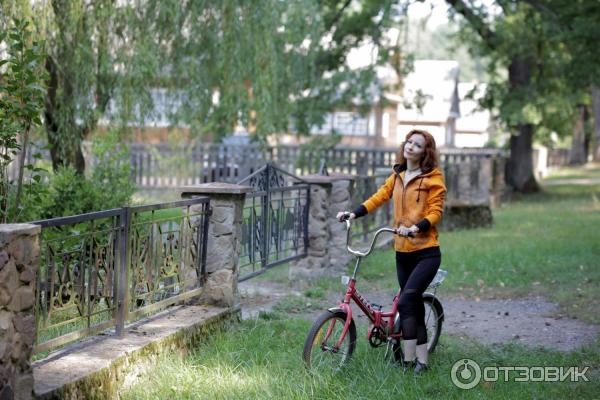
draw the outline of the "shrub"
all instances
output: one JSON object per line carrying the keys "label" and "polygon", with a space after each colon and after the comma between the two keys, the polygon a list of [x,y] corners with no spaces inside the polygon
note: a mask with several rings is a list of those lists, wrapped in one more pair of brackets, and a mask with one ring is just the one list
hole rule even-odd
{"label": "shrub", "polygon": [[130,171],[129,154],[127,148],[119,144],[116,135],[110,134],[93,141],[91,150],[95,162],[90,167],[91,171],[87,177],[79,174],[72,168],[62,168],[50,175],[39,196],[27,205],[26,217],[22,220],[34,220],[81,214],[90,212],[122,207],[129,204],[135,188],[130,179]]}

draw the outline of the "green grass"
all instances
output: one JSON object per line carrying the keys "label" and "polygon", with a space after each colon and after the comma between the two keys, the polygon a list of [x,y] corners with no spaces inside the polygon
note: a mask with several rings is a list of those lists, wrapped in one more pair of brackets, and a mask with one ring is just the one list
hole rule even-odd
{"label": "green grass", "polygon": [[583,167],[570,167],[557,169],[550,172],[549,176],[544,179],[550,181],[560,179],[560,180],[567,179],[580,179],[584,178],[593,179],[600,179],[600,164],[589,164]]}
{"label": "green grass", "polygon": [[[385,349],[371,349],[363,338],[365,333],[360,327],[358,348],[348,366],[340,372],[322,376],[312,376],[305,372],[301,357],[302,346],[311,322],[298,319],[278,319],[276,314],[263,314],[263,318],[245,321],[226,334],[212,335],[209,341],[184,358],[169,356],[158,360],[156,368],[139,379],[137,383],[121,394],[122,399],[384,399],[404,399],[439,398],[448,399],[565,398],[575,396],[579,398],[595,398],[600,392],[600,381],[597,367],[600,363],[600,353],[597,346],[570,353],[556,352],[542,349],[532,350],[517,345],[495,346],[482,346],[472,341],[443,335],[436,351],[430,358],[431,370],[424,376],[416,378],[391,365],[383,357]],[[597,366],[586,375],[591,382],[511,382],[481,383],[471,390],[462,390],[452,384],[450,373],[453,363],[464,358],[471,358],[483,366],[557,366],[570,367]]]}
{"label": "green grass", "polygon": [[314,311],[321,311],[331,306],[322,302],[318,299],[307,298],[300,296],[287,296],[274,305],[273,311],[284,315],[295,313],[300,313]]}

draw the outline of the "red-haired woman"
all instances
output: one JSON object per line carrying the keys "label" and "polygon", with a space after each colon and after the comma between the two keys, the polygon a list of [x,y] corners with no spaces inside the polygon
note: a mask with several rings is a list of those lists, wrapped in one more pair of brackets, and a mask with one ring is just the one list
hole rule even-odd
{"label": "red-haired woman", "polygon": [[[427,335],[424,316],[425,312],[422,295],[435,276],[441,263],[441,256],[436,225],[441,219],[444,203],[446,189],[437,156],[435,140],[430,133],[420,130],[412,130],[407,135],[405,141],[400,147],[397,164],[393,166],[393,172],[376,193],[350,213],[350,218],[357,218],[372,212],[387,201],[393,198],[393,225],[397,230],[398,235],[395,240],[397,279],[402,290],[399,305],[402,333],[404,341],[404,370],[414,368],[414,374],[420,374],[427,369]],[[337,214],[339,221],[343,217],[344,211]]]}

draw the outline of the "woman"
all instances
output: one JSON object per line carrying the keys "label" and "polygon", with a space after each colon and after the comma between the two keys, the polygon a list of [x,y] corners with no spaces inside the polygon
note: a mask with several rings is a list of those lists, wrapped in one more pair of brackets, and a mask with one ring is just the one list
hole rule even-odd
{"label": "woman", "polygon": [[[442,174],[438,167],[438,160],[434,138],[430,133],[420,130],[412,130],[407,134],[405,142],[401,145],[398,158],[399,163],[393,166],[393,172],[379,190],[350,214],[349,219],[357,218],[372,212],[387,201],[393,198],[394,209],[393,224],[399,236],[395,238],[396,262],[397,275],[401,291],[399,308],[404,345],[404,370],[414,368],[414,374],[420,374],[427,369],[427,335],[425,323],[425,312],[422,295],[435,276],[441,263],[441,256],[436,225],[441,220],[446,189]],[[345,213],[341,211],[337,216],[340,221]]]}

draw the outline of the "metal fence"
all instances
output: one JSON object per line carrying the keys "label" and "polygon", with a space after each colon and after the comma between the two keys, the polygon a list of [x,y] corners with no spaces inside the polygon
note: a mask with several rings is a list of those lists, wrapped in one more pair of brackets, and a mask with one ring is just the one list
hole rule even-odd
{"label": "metal fence", "polygon": [[252,186],[255,190],[247,195],[243,211],[243,218],[242,249],[239,261],[239,281],[247,280],[261,273],[274,266],[301,258],[307,255],[308,241],[308,216],[310,200],[309,185],[301,179],[271,164],[268,164],[237,183]]}
{"label": "metal fence", "polygon": [[36,293],[36,317],[37,335],[36,352],[45,351],[114,326],[117,334],[121,333],[126,322],[132,321],[198,294],[206,278],[205,270],[209,207],[209,198],[197,198],[170,203],[123,208],[34,222],[42,226],[40,267]]}

